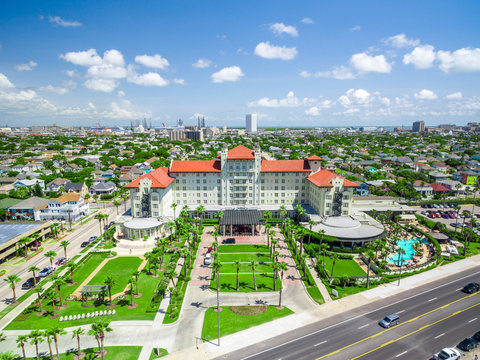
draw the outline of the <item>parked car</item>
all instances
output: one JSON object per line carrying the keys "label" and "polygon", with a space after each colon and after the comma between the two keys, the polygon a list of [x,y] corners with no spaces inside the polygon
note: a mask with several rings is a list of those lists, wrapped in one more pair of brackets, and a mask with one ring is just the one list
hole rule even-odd
{"label": "parked car", "polygon": [[457,345],[457,349],[458,348],[463,351],[467,352],[477,347],[479,343],[478,341],[472,338],[466,338]]}
{"label": "parked car", "polygon": [[207,253],[204,260],[204,265],[211,265],[212,263],[212,257],[211,253]]}
{"label": "parked car", "polygon": [[56,267],[54,265],[53,269],[51,266],[46,266],[39,274],[40,277],[45,277],[49,275],[54,271],[55,271]]}
{"label": "parked car", "polygon": [[385,316],[379,323],[379,325],[385,328],[389,328],[392,326],[398,325],[399,323],[399,316],[396,314],[392,314]]}
{"label": "parked car", "polygon": [[90,242],[86,241],[87,242],[82,242],[81,245],[82,248],[84,248],[90,244]]}
{"label": "parked car", "polygon": [[92,242],[97,239],[97,236],[91,236],[88,241],[88,242]]}
{"label": "parked car", "polygon": [[[22,289],[29,289],[33,287],[35,283],[33,277],[29,278],[23,285],[22,283]],[[37,276],[37,281],[38,283],[39,279]]]}
{"label": "parked car", "polygon": [[480,290],[480,284],[473,282],[463,286],[465,287],[461,290],[464,292],[470,294],[477,292]]}
{"label": "parked car", "polygon": [[59,266],[65,264],[67,261],[68,260],[64,258],[66,257],[60,257],[60,259],[59,257],[55,263],[55,265]]}
{"label": "parked car", "polygon": [[432,360],[456,360],[460,359],[461,355],[459,351],[453,348],[445,348],[440,351],[440,352],[433,355]]}
{"label": "parked car", "polygon": [[472,337],[474,339],[480,342],[480,331],[479,331],[475,333]]}
{"label": "parked car", "polygon": [[235,238],[228,238],[226,239],[225,239],[221,242],[224,244],[235,244],[236,242]]}

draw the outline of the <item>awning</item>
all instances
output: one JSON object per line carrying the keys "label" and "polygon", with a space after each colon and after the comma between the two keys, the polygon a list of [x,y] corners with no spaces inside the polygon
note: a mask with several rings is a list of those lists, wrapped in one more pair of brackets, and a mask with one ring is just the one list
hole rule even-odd
{"label": "awning", "polygon": [[221,220],[220,225],[255,225],[263,223],[263,212],[256,210],[248,210],[241,209],[237,210],[225,210]]}

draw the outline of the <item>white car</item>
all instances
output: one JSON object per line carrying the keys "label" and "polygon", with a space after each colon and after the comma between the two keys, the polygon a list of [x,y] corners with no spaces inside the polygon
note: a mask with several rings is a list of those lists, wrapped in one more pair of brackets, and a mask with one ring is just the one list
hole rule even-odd
{"label": "white car", "polygon": [[204,260],[204,265],[211,265],[212,263],[212,255],[209,253],[207,253]]}
{"label": "white car", "polygon": [[453,348],[444,348],[438,353],[434,355],[432,359],[435,360],[455,360],[460,359],[461,355],[460,352]]}

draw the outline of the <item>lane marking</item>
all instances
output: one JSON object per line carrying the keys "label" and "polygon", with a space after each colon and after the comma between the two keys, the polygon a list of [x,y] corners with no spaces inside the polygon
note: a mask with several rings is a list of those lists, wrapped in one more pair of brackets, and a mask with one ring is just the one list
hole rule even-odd
{"label": "lane marking", "polygon": [[445,333],[441,333],[443,334],[438,335],[435,337],[433,338],[436,339],[440,338],[440,337],[445,335]]}
{"label": "lane marking", "polygon": [[[406,324],[413,322],[434,312],[447,307],[456,303],[460,301],[471,297],[478,293],[475,293],[454,301],[443,306],[429,311],[416,317],[399,324],[399,325],[384,330],[348,345],[345,346],[330,353],[320,357],[315,360],[317,360],[325,358],[338,353],[344,350],[354,346],[367,340],[372,339],[389,331],[397,328]],[[447,317],[435,322],[431,324],[426,325],[418,329],[413,332],[398,338],[390,341],[382,345],[359,356],[349,359],[354,360],[364,356],[394,342],[395,342],[433,325],[472,308],[480,305],[478,302],[477,304],[456,312],[452,314]]]}
{"label": "lane marking", "polygon": [[241,359],[244,360],[260,355],[264,353],[278,348],[292,343],[296,341],[301,340],[308,337],[330,329],[332,328],[357,319],[364,316],[368,315],[383,309],[415,298],[436,290],[463,280],[477,276],[480,274],[480,272],[475,272],[475,273],[464,276],[460,278],[441,285],[437,287],[418,293],[392,303],[383,306],[367,312],[331,325],[325,328],[320,329],[280,344],[258,352],[247,356]]}
{"label": "lane marking", "polygon": [[477,318],[474,318],[470,320],[467,322],[470,323],[477,320]]}
{"label": "lane marking", "polygon": [[314,345],[314,347],[316,347],[323,344],[327,342],[326,340],[324,341],[323,341]]}
{"label": "lane marking", "polygon": [[361,329],[366,327],[370,325],[371,324],[366,324],[357,328],[360,329]]}
{"label": "lane marking", "polygon": [[405,310],[401,310],[401,311],[396,312],[396,314],[401,314],[401,313],[405,312]]}
{"label": "lane marking", "polygon": [[395,357],[399,357],[407,353],[409,351],[405,351],[401,353],[395,356]]}
{"label": "lane marking", "polygon": [[437,298],[437,297],[433,298],[427,301],[430,302],[438,299]]}

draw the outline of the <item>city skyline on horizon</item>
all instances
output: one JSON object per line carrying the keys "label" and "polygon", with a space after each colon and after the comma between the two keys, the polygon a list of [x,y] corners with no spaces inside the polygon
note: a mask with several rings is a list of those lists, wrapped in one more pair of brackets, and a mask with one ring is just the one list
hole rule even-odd
{"label": "city skyline on horizon", "polygon": [[108,127],[116,125],[127,126],[131,120],[148,118],[154,127],[173,126],[180,117],[187,124],[195,124],[197,116],[204,116],[208,125],[242,127],[245,123],[245,114],[258,113],[258,128],[285,127],[301,123],[303,128],[375,126],[379,127],[410,126],[414,121],[423,120],[430,126],[445,124],[463,125],[477,121],[480,110],[480,93],[475,84],[479,80],[480,62],[479,28],[476,17],[480,9],[480,4],[474,1],[457,2],[369,2],[347,1],[342,4],[310,1],[299,4],[269,1],[226,4],[220,1],[163,3],[108,1],[93,4],[53,2],[24,7],[13,1],[0,3],[0,23],[6,34],[0,41],[0,123],[12,126],[51,125],[95,127],[99,123]]}

